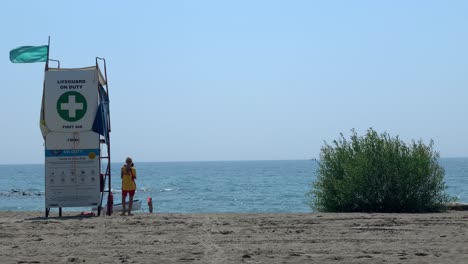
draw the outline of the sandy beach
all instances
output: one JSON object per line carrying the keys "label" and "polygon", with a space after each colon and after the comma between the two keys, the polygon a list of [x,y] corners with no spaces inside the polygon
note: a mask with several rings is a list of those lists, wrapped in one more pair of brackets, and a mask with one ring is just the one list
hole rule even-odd
{"label": "sandy beach", "polygon": [[83,217],[75,212],[65,212],[62,218],[57,217],[57,212],[51,212],[51,217],[45,219],[42,212],[0,212],[0,263],[7,263],[275,263],[468,263],[468,211],[452,211],[447,213],[429,214],[374,214],[352,213],[343,214],[321,213],[297,214],[180,214],[138,213],[133,216],[122,216],[118,215],[94,217]]}

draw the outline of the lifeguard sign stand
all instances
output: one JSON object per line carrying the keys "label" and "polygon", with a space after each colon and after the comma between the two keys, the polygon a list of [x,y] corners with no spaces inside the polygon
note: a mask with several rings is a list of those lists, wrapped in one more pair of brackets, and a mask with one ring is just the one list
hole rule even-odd
{"label": "lifeguard sign stand", "polygon": [[[45,141],[45,214],[48,218],[51,208],[59,208],[59,215],[62,216],[62,207],[96,207],[100,216],[102,204],[105,193],[111,194],[110,131],[109,99],[107,79],[106,63],[104,59],[97,57],[95,66],[83,68],[60,68],[60,63],[56,69],[46,66],[45,72],[40,124],[42,135]],[[99,62],[104,65],[104,75],[100,72]],[[112,205],[108,200],[108,207]]]}

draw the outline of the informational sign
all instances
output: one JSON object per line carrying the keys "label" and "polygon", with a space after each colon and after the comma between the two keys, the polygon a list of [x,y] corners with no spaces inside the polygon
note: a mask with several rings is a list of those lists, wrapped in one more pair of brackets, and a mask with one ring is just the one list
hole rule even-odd
{"label": "informational sign", "polygon": [[46,71],[45,76],[45,89],[44,108],[45,114],[44,118],[49,130],[57,132],[74,132],[87,131],[91,129],[96,113],[98,105],[98,77],[96,68],[89,70],[78,69],[74,70],[52,71]]}
{"label": "informational sign", "polygon": [[93,206],[97,206],[100,198],[99,158],[99,149],[62,149],[58,150],[46,150],[46,170],[45,172],[46,208],[59,207],[70,207]]}
{"label": "informational sign", "polygon": [[46,71],[43,104],[44,114],[44,123],[47,127],[48,132],[45,136],[45,198],[46,208],[61,207],[76,207],[95,206],[99,204],[100,198],[100,137],[98,133],[91,131],[98,107],[98,93],[99,81],[96,67],[82,69],[58,69]]}

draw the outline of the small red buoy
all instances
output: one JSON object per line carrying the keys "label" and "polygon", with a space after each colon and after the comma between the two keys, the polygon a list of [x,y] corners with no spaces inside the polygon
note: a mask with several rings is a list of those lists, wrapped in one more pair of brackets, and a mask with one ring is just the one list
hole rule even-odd
{"label": "small red buoy", "polygon": [[107,210],[107,215],[112,215],[113,211],[113,193],[111,192],[110,191],[108,195]]}

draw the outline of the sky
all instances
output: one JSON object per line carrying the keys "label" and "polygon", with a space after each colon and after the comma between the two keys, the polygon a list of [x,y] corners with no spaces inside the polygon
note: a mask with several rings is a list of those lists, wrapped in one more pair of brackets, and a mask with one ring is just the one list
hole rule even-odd
{"label": "sky", "polygon": [[237,160],[277,160],[318,158],[323,145],[339,138],[341,132],[348,138],[353,128],[362,136],[369,128],[396,136],[409,143],[413,140],[434,141],[434,149],[443,157],[468,157],[468,1],[336,1],[265,0],[207,1],[1,1],[0,6],[1,40],[0,80],[2,84],[0,164],[44,163],[44,141],[38,128],[44,76],[44,63],[12,64],[7,56],[11,49],[26,45],[45,45],[51,36],[50,58],[59,60],[64,68],[94,66],[96,56],[106,58],[109,86],[111,121],[111,156],[113,162],[123,162],[128,155],[136,162]]}

